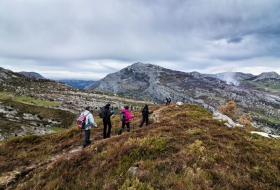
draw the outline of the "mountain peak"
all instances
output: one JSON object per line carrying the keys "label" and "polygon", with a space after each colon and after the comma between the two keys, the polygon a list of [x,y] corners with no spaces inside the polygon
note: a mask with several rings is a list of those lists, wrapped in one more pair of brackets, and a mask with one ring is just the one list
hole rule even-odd
{"label": "mountain peak", "polygon": [[136,69],[139,68],[143,69],[144,68],[149,68],[147,67],[152,68],[158,68],[156,69],[161,68],[163,68],[157,65],[155,65],[148,63],[136,62],[138,63],[135,63],[127,67],[128,68],[132,68]]}
{"label": "mountain peak", "polygon": [[34,72],[30,72],[22,71],[20,72],[18,72],[18,73],[28,77],[34,77],[40,79],[45,79],[43,76],[38,73]]}
{"label": "mountain peak", "polygon": [[259,74],[255,80],[254,78],[254,81],[258,81],[264,79],[280,79],[280,76],[275,72],[265,72],[261,73],[260,76]]}

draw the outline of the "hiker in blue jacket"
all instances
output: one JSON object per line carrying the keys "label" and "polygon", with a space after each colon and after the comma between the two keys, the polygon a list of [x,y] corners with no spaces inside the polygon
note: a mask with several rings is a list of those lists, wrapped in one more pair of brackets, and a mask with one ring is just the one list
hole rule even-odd
{"label": "hiker in blue jacket", "polygon": [[86,123],[84,131],[84,136],[83,147],[85,147],[89,145],[91,143],[90,138],[90,132],[91,126],[97,127],[97,125],[94,120],[93,116],[91,112],[90,106],[88,106],[84,109],[86,110],[82,113],[80,114],[86,115]]}
{"label": "hiker in blue jacket", "polygon": [[[114,110],[111,111],[110,109],[111,105],[110,104],[106,104],[105,108],[104,109],[104,115],[103,122],[104,126],[103,131],[103,138],[106,139],[104,138],[109,138],[110,136],[112,126],[110,118],[114,113]],[[107,127],[108,125],[108,129],[107,131]]]}

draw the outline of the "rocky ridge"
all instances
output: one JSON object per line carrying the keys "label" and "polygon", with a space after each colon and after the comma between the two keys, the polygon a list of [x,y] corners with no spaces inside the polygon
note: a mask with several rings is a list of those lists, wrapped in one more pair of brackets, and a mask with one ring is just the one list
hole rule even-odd
{"label": "rocky ridge", "polygon": [[34,77],[38,79],[45,79],[43,76],[38,73],[34,72],[30,72],[22,71],[23,72],[18,72],[18,73],[28,77]]}
{"label": "rocky ridge", "polygon": [[[196,72],[187,73],[163,68],[152,64],[136,63],[119,71],[108,75],[104,78],[97,82],[87,88],[89,90],[95,90],[119,94],[128,94],[134,97],[145,98],[155,103],[164,103],[166,97],[171,97],[173,102],[178,102],[176,101],[198,104],[214,112],[217,106],[224,104],[231,99],[236,102],[238,106],[238,114],[247,113],[253,117],[255,125],[262,123],[263,127],[269,125],[278,130],[278,123],[268,122],[267,118],[273,118],[278,121],[280,120],[280,98],[279,94],[270,92],[250,86],[243,85],[243,81],[251,80],[252,81],[256,79],[250,74],[245,74],[239,73],[240,85],[227,84],[227,82],[220,79]],[[260,79],[271,77],[279,83],[280,81],[277,75],[269,73],[271,74],[264,74],[259,76]]]}
{"label": "rocky ridge", "polygon": [[276,79],[280,80],[280,76],[275,72],[266,72],[262,73],[259,75],[254,79],[253,80],[253,81],[257,81],[265,79]]}

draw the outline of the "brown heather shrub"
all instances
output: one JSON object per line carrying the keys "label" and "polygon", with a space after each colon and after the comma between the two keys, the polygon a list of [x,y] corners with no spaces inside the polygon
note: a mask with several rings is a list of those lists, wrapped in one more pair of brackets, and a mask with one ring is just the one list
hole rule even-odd
{"label": "brown heather shrub", "polygon": [[252,119],[251,116],[247,115],[243,113],[240,117],[239,115],[238,123],[239,121],[239,124],[246,126],[251,126]]}
{"label": "brown heather shrub", "polygon": [[224,105],[218,106],[217,108],[219,112],[230,117],[231,117],[236,113],[237,107],[235,102],[234,101],[230,101],[228,102]]}

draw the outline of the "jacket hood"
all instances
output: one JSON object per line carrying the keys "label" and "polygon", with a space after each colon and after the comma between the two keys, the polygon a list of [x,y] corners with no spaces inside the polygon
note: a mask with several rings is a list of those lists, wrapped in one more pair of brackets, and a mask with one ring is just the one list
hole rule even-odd
{"label": "jacket hood", "polygon": [[126,113],[130,111],[127,109],[123,109],[123,113],[124,112]]}

